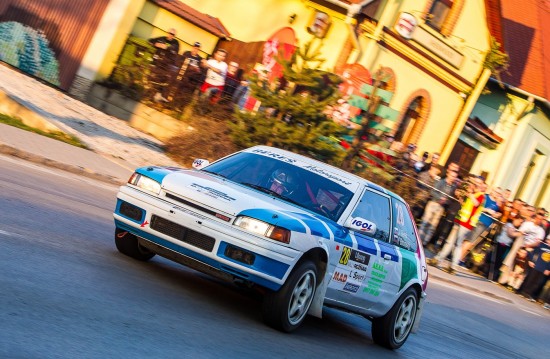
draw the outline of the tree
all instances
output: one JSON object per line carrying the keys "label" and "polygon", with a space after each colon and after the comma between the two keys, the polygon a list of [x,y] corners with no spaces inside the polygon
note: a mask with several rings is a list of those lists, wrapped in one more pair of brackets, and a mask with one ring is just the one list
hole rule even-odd
{"label": "tree", "polygon": [[341,81],[337,75],[321,70],[320,67],[325,60],[320,57],[320,46],[314,45],[317,40],[312,40],[294,52],[290,59],[286,60],[281,56],[277,56],[277,62],[281,64],[283,69],[283,77],[274,83],[268,83],[257,76],[252,76],[250,83],[251,96],[261,102],[261,108],[256,112],[247,112],[235,111],[235,121],[231,126],[231,135],[234,142],[242,148],[260,144],[266,144],[315,157],[333,163],[338,163],[345,154],[344,150],[332,141],[326,140],[334,136],[338,137],[348,132],[347,129],[328,118],[325,110],[334,104],[341,95],[337,86]]}
{"label": "tree", "polygon": [[347,171],[353,172],[355,168],[357,157],[364,148],[364,144],[373,126],[373,123],[377,123],[376,112],[380,106],[381,98],[377,94],[382,81],[386,81],[391,75],[384,72],[384,69],[380,69],[375,73],[374,82],[372,87],[372,91],[369,95],[369,99],[366,103],[366,107],[361,106],[363,113],[363,117],[361,123],[361,127],[357,132],[345,157],[341,165],[341,168]]}

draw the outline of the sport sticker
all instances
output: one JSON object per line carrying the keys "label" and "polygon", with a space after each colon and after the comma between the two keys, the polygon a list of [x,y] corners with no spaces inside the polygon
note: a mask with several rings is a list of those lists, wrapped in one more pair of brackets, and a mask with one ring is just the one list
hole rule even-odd
{"label": "sport sticker", "polygon": [[380,263],[374,263],[372,269],[370,278],[367,284],[363,290],[363,292],[370,294],[377,297],[380,293],[380,289],[382,285],[386,278],[388,272],[384,265]]}
{"label": "sport sticker", "polygon": [[329,285],[333,288],[352,293],[356,293],[365,279],[370,259],[370,255],[356,250],[349,247],[344,246],[337,266],[333,274],[331,281]]}

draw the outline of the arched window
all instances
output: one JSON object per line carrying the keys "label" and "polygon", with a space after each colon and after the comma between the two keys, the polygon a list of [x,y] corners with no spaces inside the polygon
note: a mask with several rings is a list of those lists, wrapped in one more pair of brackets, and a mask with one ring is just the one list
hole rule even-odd
{"label": "arched window", "polygon": [[401,122],[400,123],[394,136],[395,140],[403,143],[407,143],[409,137],[414,126],[416,122],[419,117],[419,112],[421,105],[422,97],[418,96],[409,105],[406,110]]}

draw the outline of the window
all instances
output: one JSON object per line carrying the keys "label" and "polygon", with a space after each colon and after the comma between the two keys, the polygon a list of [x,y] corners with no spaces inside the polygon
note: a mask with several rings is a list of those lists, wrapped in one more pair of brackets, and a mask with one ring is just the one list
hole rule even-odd
{"label": "window", "polygon": [[316,11],[314,14],[309,26],[307,27],[307,31],[311,34],[318,38],[325,38],[328,31],[331,26],[332,22],[331,17],[327,13],[320,11]]}
{"label": "window", "polygon": [[264,155],[243,152],[223,159],[205,167],[202,171],[216,174],[228,180],[236,182],[242,185],[278,198],[331,219],[337,221],[353,196],[353,192],[325,176],[298,166],[294,164],[294,160],[277,155],[270,157],[268,152]]}
{"label": "window", "polygon": [[427,24],[436,30],[441,31],[451,11],[453,4],[453,0],[434,0],[431,6],[429,11],[429,15],[426,21]]}
{"label": "window", "polygon": [[407,109],[403,118],[395,134],[395,140],[405,143],[407,142],[412,130],[419,115],[418,110],[420,109],[422,97],[416,97],[410,104]]}
{"label": "window", "polygon": [[393,221],[393,237],[391,242],[393,244],[410,251],[415,252],[417,248],[417,241],[412,218],[407,207],[403,202],[394,199],[393,202],[394,206],[393,211],[394,213],[392,223]]}
{"label": "window", "polygon": [[372,237],[387,242],[389,241],[390,211],[390,203],[389,198],[368,190],[366,190],[357,206],[352,214],[352,222],[361,223],[368,223],[373,225],[373,230],[365,232]]}

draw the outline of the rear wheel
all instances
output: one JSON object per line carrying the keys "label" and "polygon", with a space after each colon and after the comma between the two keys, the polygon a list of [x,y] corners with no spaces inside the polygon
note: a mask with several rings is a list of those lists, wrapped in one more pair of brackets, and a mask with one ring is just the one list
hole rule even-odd
{"label": "rear wheel", "polygon": [[140,245],[136,236],[130,233],[119,228],[116,228],[115,233],[115,243],[118,250],[122,253],[135,259],[142,261],[147,261],[156,255],[152,252]]}
{"label": "rear wheel", "polygon": [[270,292],[265,295],[263,305],[263,316],[265,323],[274,328],[286,332],[292,332],[300,326],[305,318],[310,307],[313,299],[317,283],[317,269],[314,263],[308,261],[302,263],[292,272],[284,285],[276,292]]}
{"label": "rear wheel", "polygon": [[372,334],[374,342],[389,349],[397,349],[403,345],[407,339],[409,335],[416,317],[418,300],[416,291],[412,288],[408,288],[401,296],[388,313],[382,317],[373,319],[372,324]]}

